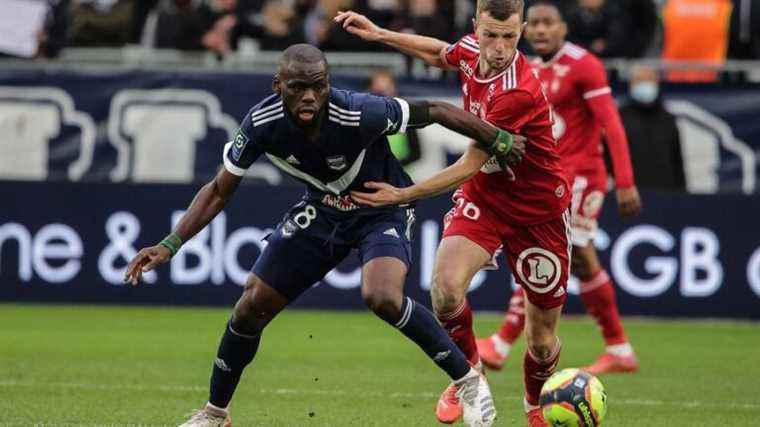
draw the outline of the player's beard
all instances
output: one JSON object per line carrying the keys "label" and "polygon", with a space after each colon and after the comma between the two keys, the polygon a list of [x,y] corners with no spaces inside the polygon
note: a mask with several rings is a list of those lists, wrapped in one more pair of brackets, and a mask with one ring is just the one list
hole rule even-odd
{"label": "player's beard", "polygon": [[513,59],[517,51],[513,51],[511,55],[505,55],[497,57],[496,55],[486,58],[486,62],[489,68],[489,77],[496,75],[504,71],[509,65]]}

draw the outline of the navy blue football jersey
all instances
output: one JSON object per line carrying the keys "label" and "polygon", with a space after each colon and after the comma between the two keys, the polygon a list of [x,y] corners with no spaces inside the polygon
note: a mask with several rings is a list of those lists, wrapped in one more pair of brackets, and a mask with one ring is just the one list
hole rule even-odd
{"label": "navy blue football jersey", "polygon": [[409,104],[402,99],[381,97],[363,93],[334,89],[330,90],[319,138],[315,141],[310,141],[287,112],[280,96],[275,94],[268,97],[249,111],[234,139],[225,145],[223,158],[226,170],[241,177],[255,160],[263,154],[278,168],[306,184],[307,188],[305,198],[310,201],[318,200],[324,205],[340,211],[349,211],[359,209],[348,196],[348,192],[355,190],[364,190],[363,183],[367,181],[387,182],[397,187],[408,187],[412,182],[390,150],[386,135],[405,132],[409,119]]}

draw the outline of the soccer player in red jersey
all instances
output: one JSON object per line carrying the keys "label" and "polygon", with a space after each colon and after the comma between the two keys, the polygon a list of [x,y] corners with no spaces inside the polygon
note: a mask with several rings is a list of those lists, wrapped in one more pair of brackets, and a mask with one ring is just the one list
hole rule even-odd
{"label": "soccer player in red jersey", "polygon": [[[526,334],[528,345],[524,360],[525,406],[530,426],[545,426],[538,403],[541,386],[557,367],[561,346],[555,330],[566,296],[566,288],[570,265],[570,187],[561,168],[557,144],[552,135],[552,112],[537,76],[527,58],[516,49],[523,30],[523,0],[479,0],[476,9],[475,32],[451,44],[433,38],[389,31],[376,26],[364,16],[351,12],[340,13],[336,18],[348,31],[366,40],[381,42],[422,59],[431,65],[447,69],[457,69],[461,80],[465,109],[500,128],[527,138],[523,162],[513,167],[506,167],[469,149],[459,161],[430,179],[401,190],[384,183],[367,183],[374,193],[351,193],[358,202],[372,205],[397,204],[433,195],[461,186],[454,194],[454,206],[444,219],[445,230],[438,251],[431,292],[434,309],[439,320],[474,366],[480,363],[472,327],[472,313],[465,297],[470,281],[480,269],[491,264],[503,246],[518,283],[526,287]],[[453,424],[461,415],[461,408],[453,384],[443,392],[436,408],[438,421]]]}
{"label": "soccer player in red jersey", "polygon": [[[549,100],[554,108],[554,136],[559,142],[562,165],[572,186],[572,234],[573,252],[571,269],[573,274],[580,279],[580,297],[586,309],[594,318],[600,327],[606,346],[606,351],[595,363],[585,369],[593,374],[637,371],[638,362],[620,321],[613,285],[609,275],[600,264],[593,242],[597,227],[597,219],[607,188],[607,175],[600,142],[603,131],[612,160],[616,182],[619,212],[624,216],[636,215],[642,206],[634,183],[626,136],[608,84],[605,70],[600,60],[587,51],[565,40],[567,29],[559,8],[549,1],[538,1],[528,9],[525,36],[538,56],[534,63]],[[498,332],[487,338],[478,340],[479,352],[484,363],[495,370],[501,368],[512,344],[522,331],[525,320],[523,289],[518,289],[512,296],[506,316]]]}

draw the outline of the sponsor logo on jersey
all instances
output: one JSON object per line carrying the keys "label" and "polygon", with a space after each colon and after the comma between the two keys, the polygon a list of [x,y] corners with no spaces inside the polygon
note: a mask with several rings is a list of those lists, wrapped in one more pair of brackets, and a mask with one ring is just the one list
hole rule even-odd
{"label": "sponsor logo on jersey", "polygon": [[559,258],[553,253],[545,249],[537,247],[532,247],[521,252],[516,263],[516,271],[522,283],[535,292],[541,294],[545,294],[551,291],[558,285],[562,272]]}
{"label": "sponsor logo on jersey", "polygon": [[480,117],[480,112],[482,108],[482,106],[480,102],[471,100],[469,106],[469,111],[473,114]]}
{"label": "sponsor logo on jersey", "polygon": [[464,74],[466,74],[468,78],[469,78],[473,76],[474,72],[473,68],[464,60],[460,60],[460,68]]}
{"label": "sponsor logo on jersey", "polygon": [[243,153],[246,146],[250,139],[240,130],[236,134],[232,148],[232,156],[234,160],[239,161],[241,158]]}
{"label": "sponsor logo on jersey", "polygon": [[400,238],[400,237],[398,233],[394,228],[391,228],[382,233],[385,235],[388,235],[396,238]]}
{"label": "sponsor logo on jersey", "polygon": [[351,211],[359,209],[359,206],[353,202],[349,195],[342,196],[338,196],[330,194],[325,194],[320,202],[324,205],[344,212]]}
{"label": "sponsor logo on jersey", "polygon": [[347,167],[347,161],[345,155],[339,155],[335,156],[327,157],[326,160],[328,167],[332,170],[337,171],[341,171]]}
{"label": "sponsor logo on jersey", "polygon": [[388,118],[386,127],[383,133],[395,133],[395,130],[397,126],[395,122]]}
{"label": "sponsor logo on jersey", "polygon": [[564,78],[568,73],[571,69],[571,67],[566,65],[556,64],[554,64],[552,68],[555,74],[558,78]]}
{"label": "sponsor logo on jersey", "polygon": [[296,224],[292,221],[290,219],[284,222],[281,229],[281,231],[283,236],[287,238],[292,236],[297,230],[298,228]]}

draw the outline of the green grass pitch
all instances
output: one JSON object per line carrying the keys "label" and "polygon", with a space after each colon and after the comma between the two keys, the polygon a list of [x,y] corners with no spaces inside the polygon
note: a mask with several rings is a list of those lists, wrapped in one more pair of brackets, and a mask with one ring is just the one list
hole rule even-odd
{"label": "green grass pitch", "polygon": [[[76,306],[0,305],[0,425],[177,425],[187,412],[205,403],[209,373],[219,336],[230,312],[226,309],[188,308],[133,308]],[[286,311],[266,330],[256,362],[247,369],[232,405],[233,423],[238,426],[435,426],[433,407],[448,379],[410,342],[369,313]],[[760,323],[664,321],[628,319],[625,324],[642,362],[640,374],[602,377],[610,399],[607,426],[755,426],[760,418]],[[521,366],[522,340],[504,371],[488,374],[498,408],[500,426],[525,426],[521,408],[522,383]],[[561,322],[560,335],[564,343],[560,367],[576,367],[592,360],[602,348],[596,327],[586,318],[567,318]],[[490,333],[500,320],[496,314],[477,315],[477,332]]]}

